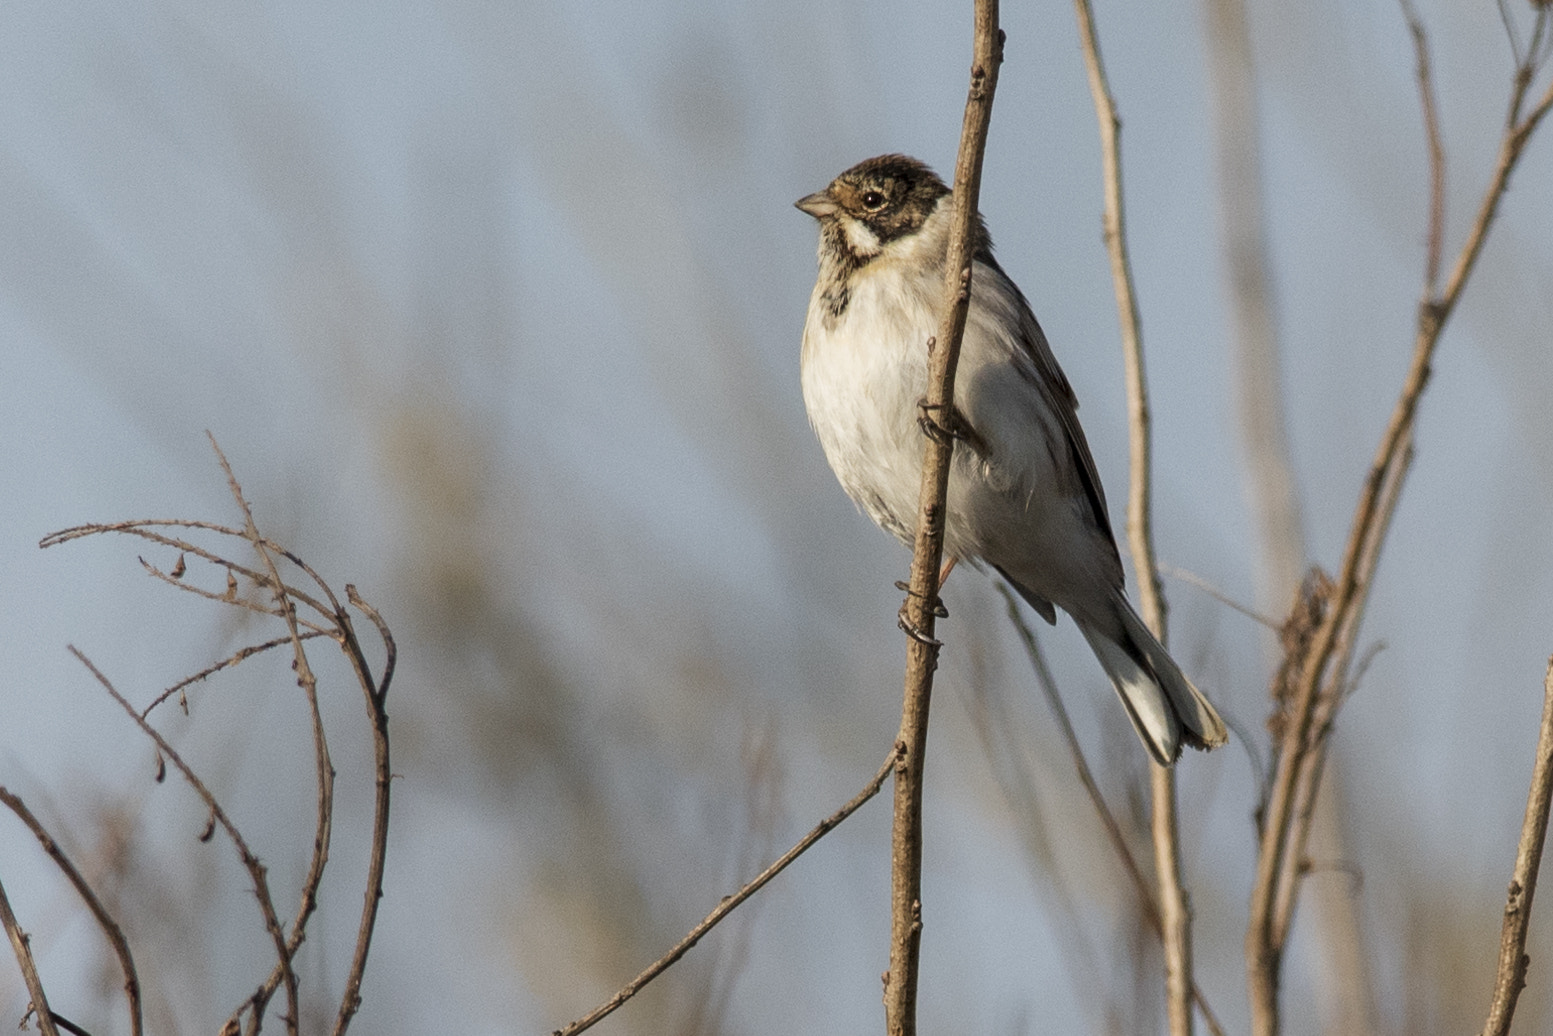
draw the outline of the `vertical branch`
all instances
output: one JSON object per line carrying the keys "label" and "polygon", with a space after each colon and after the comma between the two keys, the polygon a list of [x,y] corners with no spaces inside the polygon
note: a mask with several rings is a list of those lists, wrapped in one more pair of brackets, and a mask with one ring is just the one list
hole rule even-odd
{"label": "vertical branch", "polygon": [[1258,603],[1267,612],[1284,607],[1303,576],[1305,549],[1303,524],[1285,424],[1279,344],[1274,315],[1264,217],[1265,210],[1251,42],[1245,0],[1206,0],[1216,119],[1218,189],[1225,267],[1229,277],[1234,320],[1234,377],[1250,499],[1258,527],[1262,560]]}
{"label": "vertical branch", "polygon": [[929,341],[929,370],[924,429],[937,431],[925,444],[921,494],[908,594],[900,616],[908,637],[901,726],[898,738],[892,838],[892,931],[884,997],[887,1031],[892,1036],[912,1036],[915,1032],[915,1010],[921,926],[921,814],[927,729],[932,683],[939,645],[933,638],[938,596],[947,490],[954,439],[933,417],[952,413],[954,377],[970,299],[972,261],[972,231],[977,211],[982,163],[1003,45],[996,0],[975,0],[974,57],[954,180],[954,213],[945,260],[945,311],[935,339]]}
{"label": "vertical branch", "polygon": [[[1033,629],[1024,621],[1010,592],[1000,584],[998,588],[1004,597],[1009,618],[1019,635],[1043,693],[1057,721],[1081,784],[1105,831],[1106,836],[1135,890],[1144,919],[1155,936],[1163,938],[1163,922],[1149,882],[1127,842],[1120,824],[1107,803],[1089,766],[1055,682],[1042,654]],[[1194,980],[1191,987],[1192,1000],[1201,1012],[1208,1031],[1216,1036],[1223,1036],[1223,1028]]]}
{"label": "vertical branch", "polygon": [[[1104,69],[1090,0],[1075,0],[1080,36],[1099,124],[1104,182],[1104,238],[1108,250],[1122,337],[1129,416],[1130,488],[1127,515],[1127,536],[1139,585],[1139,602],[1144,620],[1163,644],[1166,638],[1166,611],[1151,534],[1151,427],[1141,339],[1141,324],[1126,243],[1120,155],[1120,122]],[[1192,960],[1190,907],[1181,880],[1174,779],[1170,769],[1151,762],[1151,821],[1166,973],[1166,1006],[1171,1036],[1189,1036],[1192,1031]]]}
{"label": "vertical branch", "polygon": [[1504,915],[1496,981],[1483,1036],[1504,1036],[1508,1033],[1519,994],[1524,985],[1528,958],[1525,953],[1528,925],[1553,799],[1553,660],[1549,662],[1544,683],[1544,700],[1538,741],[1526,808]]}
{"label": "vertical branch", "polygon": [[347,599],[374,624],[384,647],[385,659],[381,677],[374,681],[349,615],[344,608],[338,608],[336,616],[348,655],[363,693],[373,736],[375,787],[373,832],[363,909],[351,965],[332,1032],[333,1036],[343,1036],[361,1002],[360,992],[379,904],[383,895],[383,877],[385,871],[392,776],[386,699],[396,666],[397,652],[396,645],[388,627],[377,610],[360,597],[354,585],[346,584]]}

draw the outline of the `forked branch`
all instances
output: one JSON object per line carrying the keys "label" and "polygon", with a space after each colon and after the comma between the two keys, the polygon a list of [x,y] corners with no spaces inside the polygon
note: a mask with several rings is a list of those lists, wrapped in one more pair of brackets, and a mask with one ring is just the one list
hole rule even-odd
{"label": "forked branch", "polygon": [[[1494,170],[1482,196],[1477,214],[1442,288],[1433,283],[1441,264],[1435,254],[1427,256],[1423,295],[1419,305],[1412,358],[1397,401],[1360,494],[1343,559],[1320,622],[1296,663],[1297,675],[1290,688],[1260,835],[1258,859],[1245,947],[1254,1034],[1272,1036],[1281,1028],[1277,999],[1282,957],[1304,869],[1303,859],[1330,730],[1351,683],[1358,632],[1381,551],[1413,457],[1413,432],[1419,404],[1430,375],[1432,359],[1444,328],[1472,274],[1512,174],[1531,136],[1553,105],[1553,81],[1528,109],[1526,99],[1549,54],[1543,44],[1553,23],[1553,7],[1541,5],[1534,15],[1533,45],[1516,49],[1508,115]],[[1403,6],[1416,46],[1427,135],[1434,141],[1438,133],[1425,33],[1409,7]],[[1444,156],[1431,145],[1430,249],[1438,243]]]}

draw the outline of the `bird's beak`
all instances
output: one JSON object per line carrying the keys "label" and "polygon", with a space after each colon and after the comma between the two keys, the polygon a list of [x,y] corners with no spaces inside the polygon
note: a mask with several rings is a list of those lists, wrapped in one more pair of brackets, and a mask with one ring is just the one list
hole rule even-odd
{"label": "bird's beak", "polygon": [[839,210],[839,206],[826,190],[805,196],[794,203],[797,208],[817,219],[821,219],[833,215]]}

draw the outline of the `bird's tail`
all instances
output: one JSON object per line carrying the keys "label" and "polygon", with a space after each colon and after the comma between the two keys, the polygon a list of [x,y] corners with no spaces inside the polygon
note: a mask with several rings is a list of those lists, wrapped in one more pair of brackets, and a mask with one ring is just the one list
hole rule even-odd
{"label": "bird's tail", "polygon": [[1183,743],[1199,749],[1211,749],[1227,742],[1226,727],[1210,702],[1193,686],[1163,646],[1121,596],[1117,594],[1115,613],[1120,620],[1120,629],[1108,630],[1083,620],[1077,623],[1116,689],[1141,739],[1160,765],[1170,765],[1179,757]]}

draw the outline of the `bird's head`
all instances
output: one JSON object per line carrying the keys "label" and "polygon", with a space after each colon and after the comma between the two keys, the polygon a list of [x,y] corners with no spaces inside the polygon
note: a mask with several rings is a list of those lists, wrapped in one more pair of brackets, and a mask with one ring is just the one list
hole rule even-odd
{"label": "bird's head", "polygon": [[840,174],[825,189],[798,200],[795,206],[820,221],[824,235],[851,252],[854,258],[863,262],[879,254],[890,242],[919,230],[950,190],[926,164],[905,155],[889,154],[866,160]]}

